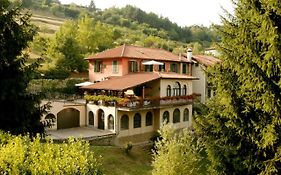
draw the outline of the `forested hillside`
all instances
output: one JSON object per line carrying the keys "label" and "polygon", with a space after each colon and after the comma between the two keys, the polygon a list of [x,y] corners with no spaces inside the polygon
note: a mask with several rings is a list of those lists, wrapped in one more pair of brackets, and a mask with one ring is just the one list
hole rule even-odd
{"label": "forested hillside", "polygon": [[[103,10],[98,9],[93,1],[86,7],[73,4],[63,5],[57,0],[22,0],[22,7],[30,10],[33,15],[32,18],[33,23],[39,27],[39,35],[31,45],[31,50],[34,55],[43,55],[46,61],[43,68],[47,70],[59,67],[63,65],[65,70],[70,71],[82,71],[86,69],[86,65],[83,60],[84,57],[97,52],[123,44],[132,44],[147,47],[162,48],[176,53],[185,52],[187,47],[193,47],[193,51],[196,53],[202,52],[204,48],[211,47],[215,42],[219,42],[220,39],[212,27],[196,26],[180,26],[172,22],[167,18],[159,16],[153,13],[147,13],[139,8],[128,5],[122,8],[113,7]],[[70,64],[65,68],[65,64],[72,60]],[[76,68],[79,64],[79,69]]]}

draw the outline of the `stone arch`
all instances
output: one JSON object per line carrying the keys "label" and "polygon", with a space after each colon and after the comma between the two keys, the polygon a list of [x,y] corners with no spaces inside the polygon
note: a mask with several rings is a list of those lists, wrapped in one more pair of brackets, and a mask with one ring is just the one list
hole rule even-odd
{"label": "stone arch", "polygon": [[68,108],[61,110],[57,115],[57,129],[64,129],[68,128],[79,127],[80,125],[80,111],[74,108]]}
{"label": "stone arch", "polygon": [[103,110],[101,109],[100,108],[97,112],[98,118],[98,129],[104,129],[105,125],[104,123],[105,121],[105,114]]}
{"label": "stone arch", "polygon": [[108,117],[108,129],[110,130],[114,130],[114,119],[113,115],[110,114]]}
{"label": "stone arch", "polygon": [[92,126],[94,126],[94,113],[91,111],[89,111],[88,116],[88,124]]}
{"label": "stone arch", "polygon": [[176,108],[173,113],[173,123],[179,123],[180,121],[180,110],[177,108]]}
{"label": "stone arch", "polygon": [[167,111],[166,110],[163,114],[162,120],[163,118],[162,122],[163,120],[163,124],[164,122],[169,123],[170,119],[169,120],[170,116],[169,118],[169,112]]}

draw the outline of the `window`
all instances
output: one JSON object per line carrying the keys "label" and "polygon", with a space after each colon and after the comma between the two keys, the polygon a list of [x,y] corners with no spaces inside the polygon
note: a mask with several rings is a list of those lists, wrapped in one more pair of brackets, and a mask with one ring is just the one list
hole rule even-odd
{"label": "window", "polygon": [[159,71],[165,71],[165,64],[161,65],[159,65],[158,70]]}
{"label": "window", "polygon": [[187,95],[187,86],[185,84],[182,89],[182,95],[185,95],[183,96]]}
{"label": "window", "polygon": [[134,128],[140,128],[141,126],[141,115],[138,113],[136,113],[134,117]]}
{"label": "window", "polygon": [[108,117],[108,129],[113,130],[114,128],[114,119],[112,115],[110,114]]}
{"label": "window", "polygon": [[173,72],[178,73],[178,64],[174,63],[173,63],[171,64],[170,65],[170,71]]}
{"label": "window", "polygon": [[175,109],[173,113],[173,123],[179,123],[180,121],[180,110],[179,109]]}
{"label": "window", "polygon": [[101,74],[102,70],[102,61],[98,60],[97,59],[94,63],[94,72],[100,72]]}
{"label": "window", "polygon": [[188,64],[184,63],[182,65],[182,74],[187,74],[187,65]]}
{"label": "window", "polygon": [[121,118],[121,130],[125,130],[129,129],[129,119],[128,115],[123,115]]}
{"label": "window", "polygon": [[145,65],[145,72],[153,72],[153,65]]}
{"label": "window", "polygon": [[180,84],[181,83],[177,82],[174,84],[173,91],[173,95],[176,96],[180,96],[181,94],[181,89]]}
{"label": "window", "polygon": [[163,114],[163,123],[169,123],[169,112],[167,111],[166,110]]}
{"label": "window", "polygon": [[186,107],[184,110],[183,121],[189,121],[189,111]]}
{"label": "window", "polygon": [[151,126],[153,123],[153,117],[152,112],[147,112],[146,117],[146,126]]}
{"label": "window", "polygon": [[138,63],[135,61],[129,61],[129,72],[138,72]]}
{"label": "window", "polygon": [[118,61],[113,61],[112,64],[112,73],[118,73]]}
{"label": "window", "polygon": [[167,87],[167,91],[166,96],[171,96],[171,86],[169,84]]}

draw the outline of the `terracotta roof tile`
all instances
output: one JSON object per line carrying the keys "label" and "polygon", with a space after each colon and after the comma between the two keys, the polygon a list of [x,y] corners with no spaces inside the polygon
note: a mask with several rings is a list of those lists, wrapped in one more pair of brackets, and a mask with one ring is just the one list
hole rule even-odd
{"label": "terracotta roof tile", "polygon": [[190,76],[177,74],[175,73],[165,73],[152,72],[148,73],[138,73],[130,74],[119,77],[111,77],[110,79],[96,83],[92,85],[81,87],[83,89],[95,89],[114,90],[124,90],[144,84],[148,82],[162,78],[166,79],[170,78],[185,79],[192,79],[190,80],[197,79],[197,78]]}
{"label": "terracotta roof tile", "polygon": [[221,60],[212,56],[200,55],[195,55],[191,57],[193,58],[192,59],[196,61],[201,64],[205,65],[206,66],[211,66],[219,62],[221,62]]}
{"label": "terracotta roof tile", "polygon": [[177,55],[162,49],[150,48],[128,45],[123,45],[118,47],[104,51],[88,57],[87,59],[97,59],[116,58],[120,58],[124,57],[128,58],[132,58],[149,59],[165,61],[187,61],[187,59],[183,57],[181,59],[179,55]]}

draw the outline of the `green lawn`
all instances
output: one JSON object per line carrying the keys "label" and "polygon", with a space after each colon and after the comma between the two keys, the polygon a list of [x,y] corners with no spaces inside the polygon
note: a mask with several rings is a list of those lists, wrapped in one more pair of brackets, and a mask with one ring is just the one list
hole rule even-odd
{"label": "green lawn", "polygon": [[93,146],[93,149],[95,153],[102,156],[102,170],[104,174],[113,175],[147,175],[151,174],[152,167],[151,166],[152,155],[147,146],[133,146],[133,147],[131,151],[128,155],[125,153],[123,148],[111,146]]}

